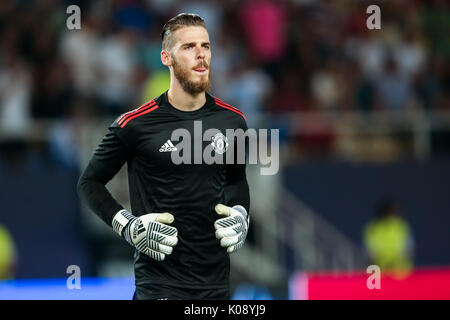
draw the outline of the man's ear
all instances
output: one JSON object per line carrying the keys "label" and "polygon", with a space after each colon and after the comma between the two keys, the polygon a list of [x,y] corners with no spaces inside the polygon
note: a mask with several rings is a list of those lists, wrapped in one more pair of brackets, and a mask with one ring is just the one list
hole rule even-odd
{"label": "man's ear", "polygon": [[167,66],[171,66],[172,64],[172,60],[169,52],[165,50],[162,50],[161,53],[161,60],[163,65]]}

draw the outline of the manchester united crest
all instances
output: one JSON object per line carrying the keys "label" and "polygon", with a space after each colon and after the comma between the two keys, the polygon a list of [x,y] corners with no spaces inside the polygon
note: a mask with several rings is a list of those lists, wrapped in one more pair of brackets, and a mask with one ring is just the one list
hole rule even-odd
{"label": "manchester united crest", "polygon": [[212,137],[212,141],[211,144],[213,147],[216,153],[221,154],[223,154],[226,150],[228,147],[228,140],[226,136],[225,137],[222,133],[218,133]]}

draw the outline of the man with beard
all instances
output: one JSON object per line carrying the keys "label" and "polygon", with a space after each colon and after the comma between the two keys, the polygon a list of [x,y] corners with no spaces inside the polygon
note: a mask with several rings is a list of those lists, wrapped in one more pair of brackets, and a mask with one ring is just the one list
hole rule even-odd
{"label": "man with beard", "polygon": [[[133,299],[230,299],[229,277],[230,269],[230,254],[243,246],[249,226],[249,187],[247,182],[244,163],[224,161],[209,164],[194,159],[202,158],[204,149],[212,146],[216,154],[226,154],[229,144],[226,135],[226,129],[247,129],[245,116],[237,109],[209,94],[211,54],[209,36],[203,19],[196,15],[183,13],[169,20],[162,30],[161,62],[170,69],[171,80],[169,90],[138,108],[119,116],[108,129],[102,141],[93,154],[78,183],[78,192],[92,210],[130,244],[135,247],[135,276],[136,290]],[[126,162],[128,167],[131,212],[127,211],[114,199],[105,186]],[[202,149],[195,148],[194,141],[183,141],[178,145],[174,145],[179,139],[172,133],[179,128],[185,130],[195,139],[200,124],[203,132],[211,128],[218,131],[210,141],[201,141]],[[176,164],[171,155],[181,150],[192,160]]]}

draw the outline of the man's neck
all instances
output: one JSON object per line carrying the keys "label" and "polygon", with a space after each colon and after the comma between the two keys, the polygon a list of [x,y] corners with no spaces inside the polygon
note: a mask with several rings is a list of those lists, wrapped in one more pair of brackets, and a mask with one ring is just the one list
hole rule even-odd
{"label": "man's neck", "polygon": [[195,96],[193,96],[182,89],[181,86],[171,86],[168,92],[168,99],[170,104],[176,108],[183,111],[194,111],[199,109],[205,104],[206,100],[206,96],[205,92],[201,92]]}

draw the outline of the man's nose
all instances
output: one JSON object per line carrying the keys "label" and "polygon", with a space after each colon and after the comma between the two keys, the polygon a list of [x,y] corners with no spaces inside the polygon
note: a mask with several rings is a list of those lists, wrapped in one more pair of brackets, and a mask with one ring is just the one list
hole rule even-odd
{"label": "man's nose", "polygon": [[205,57],[205,51],[201,48],[197,50],[197,59],[204,59]]}

